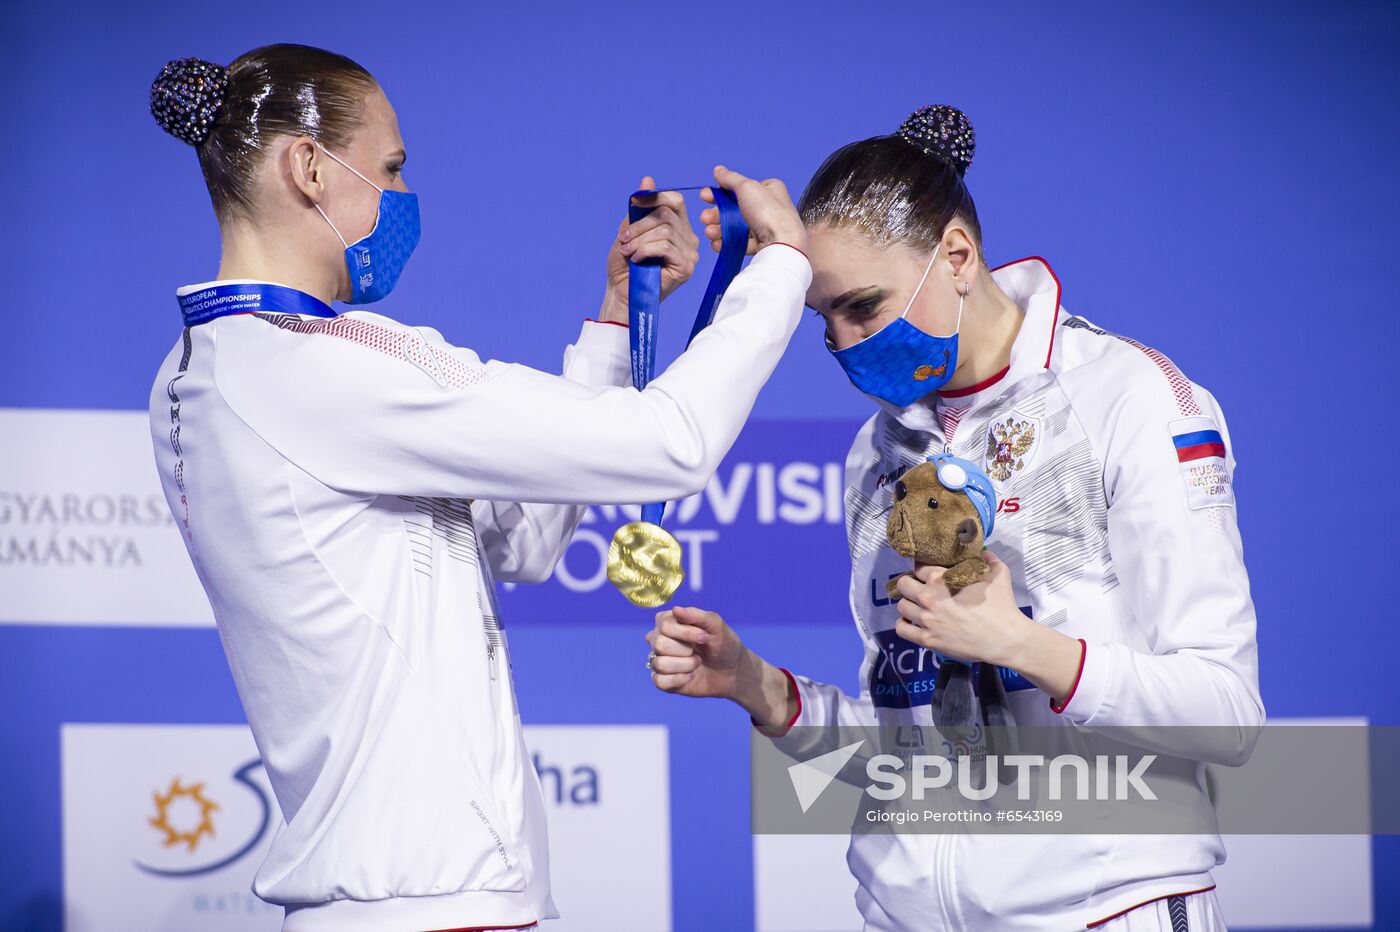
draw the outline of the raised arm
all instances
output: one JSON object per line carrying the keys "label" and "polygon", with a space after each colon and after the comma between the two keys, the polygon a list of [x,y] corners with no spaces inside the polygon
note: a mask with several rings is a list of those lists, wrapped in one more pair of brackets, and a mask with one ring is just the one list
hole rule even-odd
{"label": "raised arm", "polygon": [[[688,218],[683,196],[675,191],[655,196],[655,209],[636,224],[630,224],[625,213],[607,255],[605,295],[596,319],[585,322],[577,341],[565,351],[562,377],[583,386],[630,386],[628,289],[629,261],[655,259],[662,263],[662,297],[667,296],[692,275],[698,258],[697,239]],[[497,581],[539,583],[549,576],[571,540],[585,507],[581,505],[530,502],[475,500],[471,509],[481,547]],[[655,188],[651,176],[643,178],[639,189]],[[478,364],[472,354],[465,362]]]}
{"label": "raised arm", "polygon": [[[252,429],[294,463],[329,486],[351,491],[566,503],[624,503],[679,498],[700,490],[734,441],[758,393],[783,352],[799,318],[812,272],[800,248],[775,242],[776,236],[805,243],[805,234],[790,201],[745,178],[735,189],[751,225],[767,242],[731,286],[713,322],[672,366],[640,393],[632,388],[584,386],[522,366],[495,362],[473,365],[472,354],[438,354],[411,331],[370,315],[350,314],[331,322],[299,322],[291,327],[249,318],[231,320],[230,339],[221,341],[215,377],[228,404]],[[278,330],[273,339],[256,339],[251,329],[272,326]]]}
{"label": "raised arm", "polygon": [[[497,580],[522,583],[541,582],[549,576],[571,539],[584,510],[582,504],[549,504],[534,502],[479,500],[472,503],[472,512],[481,546]],[[599,321],[585,321],[577,342],[566,349],[562,377],[577,384],[597,387],[629,385],[631,376],[628,361],[628,331],[626,326],[608,322],[606,304]]]}

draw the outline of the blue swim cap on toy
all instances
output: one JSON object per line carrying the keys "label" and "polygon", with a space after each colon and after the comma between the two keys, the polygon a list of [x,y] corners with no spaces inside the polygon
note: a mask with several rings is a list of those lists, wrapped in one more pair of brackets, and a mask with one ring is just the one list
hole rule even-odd
{"label": "blue swim cap on toy", "polygon": [[929,462],[935,463],[938,481],[946,488],[953,491],[964,490],[977,511],[983,527],[984,541],[989,540],[992,535],[997,507],[997,497],[990,479],[980,467],[970,461],[945,453],[929,456]]}

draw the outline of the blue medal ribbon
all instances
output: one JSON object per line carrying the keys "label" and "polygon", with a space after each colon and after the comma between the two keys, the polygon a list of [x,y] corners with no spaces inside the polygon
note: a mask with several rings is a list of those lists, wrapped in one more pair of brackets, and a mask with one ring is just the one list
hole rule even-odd
{"label": "blue medal ribbon", "polygon": [[[708,187],[715,194],[715,204],[719,211],[722,236],[720,251],[686,345],[711,323],[727,288],[740,271],[747,251],[749,230],[732,192],[714,185],[637,190],[629,199],[629,223],[635,223],[656,209],[635,204],[635,198],[671,191],[695,191]],[[632,380],[635,388],[642,390],[654,377],[661,291],[662,262],[658,259],[647,259],[639,263],[629,261],[629,314]],[[641,521],[661,525],[665,502],[642,505]]]}
{"label": "blue medal ribbon", "polygon": [[238,284],[219,284],[177,297],[185,325],[193,327],[227,315],[266,311],[331,318],[337,315],[330,307],[315,297],[289,287],[267,283],[242,283]]}

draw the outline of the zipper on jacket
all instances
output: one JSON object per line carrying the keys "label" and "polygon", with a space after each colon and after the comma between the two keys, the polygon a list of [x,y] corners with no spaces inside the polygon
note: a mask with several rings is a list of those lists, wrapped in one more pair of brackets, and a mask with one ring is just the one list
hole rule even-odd
{"label": "zipper on jacket", "polygon": [[945,927],[949,929],[963,929],[963,925],[956,920],[961,918],[961,911],[958,907],[955,899],[958,895],[955,880],[955,868],[954,863],[957,837],[956,833],[951,832],[938,835],[940,851],[935,854],[936,861],[939,865],[940,910],[943,916]]}

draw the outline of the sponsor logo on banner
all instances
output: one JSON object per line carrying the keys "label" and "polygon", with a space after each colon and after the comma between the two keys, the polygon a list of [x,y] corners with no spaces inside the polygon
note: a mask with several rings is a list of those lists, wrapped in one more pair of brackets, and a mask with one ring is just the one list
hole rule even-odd
{"label": "sponsor logo on banner", "polygon": [[573,726],[525,726],[524,733],[540,780],[548,813],[551,889],[562,918],[543,924],[551,932],[665,932],[671,928],[671,886],[668,740],[666,727],[657,725]]}
{"label": "sponsor logo on banner", "polygon": [[279,929],[283,911],[254,897],[250,883],[281,820],[250,732],[245,725],[85,725],[62,726],[63,835],[65,902],[68,932],[109,929],[272,930]]}
{"label": "sponsor logo on banner", "polygon": [[[64,893],[67,932],[130,929],[146,932],[272,932],[281,926],[283,909],[260,901],[251,891],[252,881],[282,820],[248,727],[239,725],[129,725],[69,724],[62,727]],[[552,894],[564,918],[549,925],[560,932],[653,932],[670,928],[669,792],[667,736],[664,726],[534,726],[525,730],[548,810]]]}
{"label": "sponsor logo on banner", "polygon": [[119,623],[149,625],[213,625],[210,608],[169,511],[154,465],[148,415],[143,412],[0,409],[0,436],[5,437],[5,456],[0,458],[0,621],[11,623]]}

